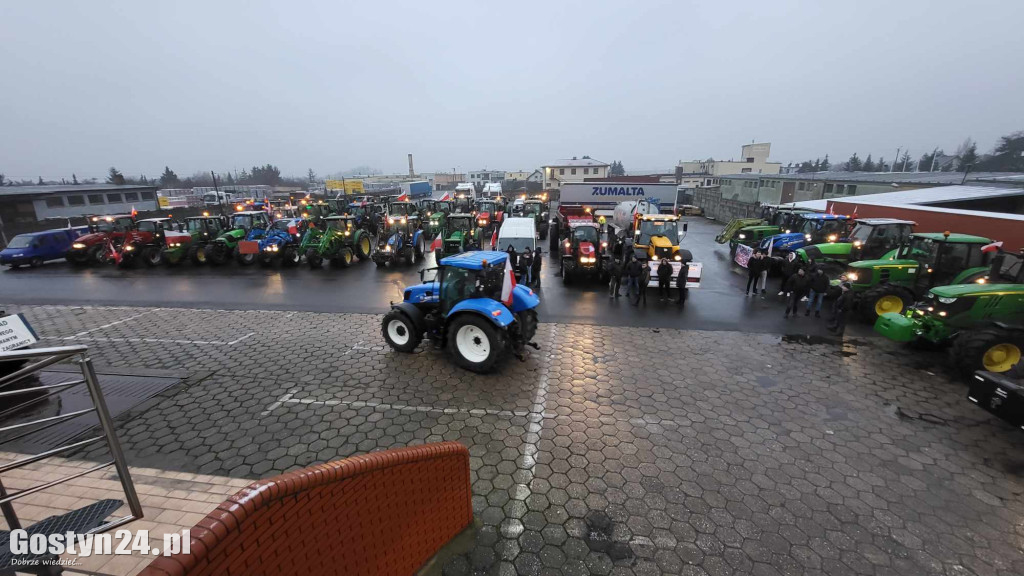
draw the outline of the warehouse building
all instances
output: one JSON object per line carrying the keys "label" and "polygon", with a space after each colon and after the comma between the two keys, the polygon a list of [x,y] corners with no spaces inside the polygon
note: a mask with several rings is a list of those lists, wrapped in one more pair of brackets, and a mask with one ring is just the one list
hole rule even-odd
{"label": "warehouse building", "polygon": [[139,185],[78,184],[70,185],[9,186],[0,187],[0,220],[9,226],[34,223],[49,219],[78,217],[87,214],[110,214],[131,212],[133,208],[141,212],[157,209],[157,187]]}

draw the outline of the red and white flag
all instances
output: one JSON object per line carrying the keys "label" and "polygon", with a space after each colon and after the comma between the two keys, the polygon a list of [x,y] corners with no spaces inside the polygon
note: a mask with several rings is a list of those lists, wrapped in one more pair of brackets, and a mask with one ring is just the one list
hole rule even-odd
{"label": "red and white flag", "polygon": [[438,200],[441,201],[449,201],[451,198],[450,193],[446,192],[445,192],[443,196]]}
{"label": "red and white flag", "polygon": [[133,219],[136,218],[138,213],[136,209],[133,204],[131,212],[131,216]]}
{"label": "red and white flag", "polygon": [[496,227],[492,235],[490,245],[492,249],[495,249],[497,242],[498,231]]}
{"label": "red and white flag", "polygon": [[999,241],[983,246],[981,249],[982,252],[997,252],[1002,246],[1004,242]]}
{"label": "red and white flag", "polygon": [[106,243],[106,247],[108,250],[110,259],[112,259],[116,264],[120,264],[122,259],[120,252],[116,249],[111,241],[107,240]]}
{"label": "red and white flag", "polygon": [[857,205],[856,204],[852,215],[853,218],[856,218],[858,209],[859,206]]}
{"label": "red and white flag", "polygon": [[441,235],[439,234],[433,241],[430,246],[430,251],[432,252],[440,248],[442,244]]}
{"label": "red and white flag", "polygon": [[505,271],[501,295],[501,301],[507,306],[511,306],[512,302],[512,294],[516,283],[510,259],[506,259]]}
{"label": "red and white flag", "polygon": [[402,193],[397,199],[398,202],[403,202],[408,201],[408,194],[406,193]]}

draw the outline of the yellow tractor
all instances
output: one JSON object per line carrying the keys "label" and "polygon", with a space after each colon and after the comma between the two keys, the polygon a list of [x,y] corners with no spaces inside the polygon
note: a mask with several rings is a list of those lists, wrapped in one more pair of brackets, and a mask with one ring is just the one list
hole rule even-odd
{"label": "yellow tractor", "polygon": [[679,217],[671,214],[635,214],[633,227],[634,241],[634,249],[637,255],[645,254],[647,259],[653,262],[660,261],[663,257],[676,262],[683,260],[680,250],[679,243],[688,226],[684,221],[682,232],[679,228]]}

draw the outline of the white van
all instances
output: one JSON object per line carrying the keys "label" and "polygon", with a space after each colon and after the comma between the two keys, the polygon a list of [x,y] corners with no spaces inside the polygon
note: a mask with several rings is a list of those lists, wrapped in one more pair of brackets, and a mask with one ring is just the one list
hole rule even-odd
{"label": "white van", "polygon": [[532,251],[536,251],[537,243],[537,237],[535,219],[527,217],[505,217],[499,230],[495,250],[506,251],[511,244],[518,253],[522,253],[528,248]]}

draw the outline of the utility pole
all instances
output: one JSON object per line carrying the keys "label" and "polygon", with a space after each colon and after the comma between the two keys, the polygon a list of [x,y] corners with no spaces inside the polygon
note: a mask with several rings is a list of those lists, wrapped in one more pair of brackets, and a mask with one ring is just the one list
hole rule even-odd
{"label": "utility pole", "polygon": [[897,163],[899,162],[900,154],[901,147],[898,147],[897,150],[896,154],[891,165],[890,172],[895,172]]}
{"label": "utility pole", "polygon": [[216,174],[211,169],[211,174],[216,195],[222,216],[224,215],[224,199],[222,199],[218,188]]}

